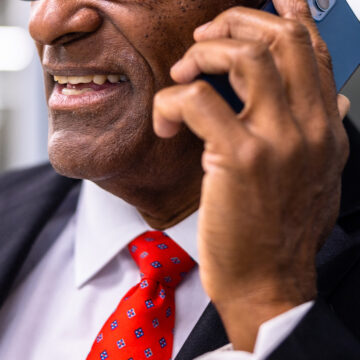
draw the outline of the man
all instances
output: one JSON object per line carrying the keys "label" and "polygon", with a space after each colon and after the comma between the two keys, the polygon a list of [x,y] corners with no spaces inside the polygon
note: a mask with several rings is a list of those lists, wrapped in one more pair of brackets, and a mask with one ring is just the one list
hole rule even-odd
{"label": "man", "polygon": [[[331,231],[339,210],[341,175],[348,153],[348,141],[341,121],[349,107],[343,97],[336,98],[329,57],[304,0],[273,1],[281,17],[257,11],[263,1],[172,0],[166,1],[75,1],[43,0],[32,4],[30,32],[37,44],[44,72],[49,111],[49,154],[52,165],[58,173],[71,178],[85,179],[76,213],[72,216],[79,192],[76,181],[54,175],[48,166],[2,177],[2,265],[1,357],[37,359],[78,358],[115,358],[105,346],[98,354],[94,352],[122,323],[106,321],[129,287],[137,282],[138,270],[126,248],[128,243],[146,230],[163,230],[200,263],[187,276],[176,292],[176,318],[174,337],[169,333],[172,358],[190,359],[220,347],[230,341],[235,351],[224,349],[205,356],[209,358],[249,358],[252,351],[257,358],[282,359],[358,359],[360,355],[357,306],[345,306],[356,280],[359,255],[356,228],[349,225],[350,217],[343,218],[323,247],[318,258],[318,290],[316,284],[315,255]],[[194,80],[202,73],[228,73],[233,88],[247,106],[237,115],[206,82]],[[142,357],[165,358],[152,353],[151,348],[142,349]],[[194,244],[198,210],[198,256]],[[116,337],[118,350],[126,348],[126,341]],[[354,215],[354,200],[344,215]],[[207,294],[219,312],[222,322],[208,301]],[[139,327],[135,334],[138,339],[144,335]]]}

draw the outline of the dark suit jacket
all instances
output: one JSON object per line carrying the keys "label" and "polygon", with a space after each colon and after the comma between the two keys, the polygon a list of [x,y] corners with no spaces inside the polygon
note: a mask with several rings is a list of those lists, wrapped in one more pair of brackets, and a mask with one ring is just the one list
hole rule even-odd
{"label": "dark suit jacket", "polygon": [[[317,257],[318,281],[319,294],[315,305],[295,329],[285,340],[267,359],[272,360],[316,360],[338,360],[349,359],[360,360],[360,139],[360,135],[349,121],[345,122],[351,142],[351,155],[343,177],[343,189],[341,213],[335,228]],[[51,245],[75,210],[80,185],[78,181],[58,176],[47,163],[46,165],[3,175],[0,179],[0,306],[4,303],[12,289],[22,281]],[[220,319],[213,306],[209,304],[175,360],[192,359],[199,355],[217,348],[229,342]]]}

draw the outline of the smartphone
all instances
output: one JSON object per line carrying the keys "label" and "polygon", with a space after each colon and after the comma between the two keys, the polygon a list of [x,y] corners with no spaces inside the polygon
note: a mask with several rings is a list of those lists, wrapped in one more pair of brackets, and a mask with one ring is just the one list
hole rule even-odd
{"label": "smartphone", "polygon": [[[354,72],[360,66],[360,22],[354,13],[346,0],[307,0],[313,17],[316,23],[320,33],[327,45],[332,58],[334,74],[337,90],[340,91]],[[224,97],[237,114],[242,110],[243,104],[233,90],[228,80],[228,75],[216,75],[202,74],[200,78],[207,81]],[[268,0],[262,9],[265,11],[275,14],[277,13],[271,0]]]}

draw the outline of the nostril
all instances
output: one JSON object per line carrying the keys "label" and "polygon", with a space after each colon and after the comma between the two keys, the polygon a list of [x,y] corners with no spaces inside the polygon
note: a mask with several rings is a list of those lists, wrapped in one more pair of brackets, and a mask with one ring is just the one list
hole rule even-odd
{"label": "nostril", "polygon": [[91,33],[85,32],[74,32],[64,35],[61,36],[52,41],[53,42],[49,45],[57,46],[55,45],[61,45],[68,44],[72,42],[80,39],[85,37],[89,35]]}

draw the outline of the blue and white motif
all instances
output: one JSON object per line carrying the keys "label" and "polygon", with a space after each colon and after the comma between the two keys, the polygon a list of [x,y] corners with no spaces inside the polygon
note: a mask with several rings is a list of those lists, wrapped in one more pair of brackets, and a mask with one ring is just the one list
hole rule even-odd
{"label": "blue and white motif", "polygon": [[101,333],[97,336],[96,341],[98,344],[103,338],[103,334]]}
{"label": "blue and white motif", "polygon": [[146,237],[145,239],[147,242],[151,242],[154,241],[154,238],[150,237]]}
{"label": "blue and white motif", "polygon": [[131,318],[135,316],[136,314],[134,308],[132,308],[128,310],[127,313],[128,318]]}
{"label": "blue and white motif", "polygon": [[118,324],[116,320],[112,322],[111,325],[110,324],[112,330],[116,329],[118,326]]}
{"label": "blue and white motif", "polygon": [[146,348],[144,352],[146,357],[147,358],[148,358],[152,356],[153,354],[151,350],[151,348],[147,348],[147,350]]}
{"label": "blue and white motif", "polygon": [[179,258],[177,257],[172,257],[170,260],[175,264],[179,264],[181,262]]}
{"label": "blue and white motif", "polygon": [[172,312],[170,307],[168,307],[166,311],[166,317],[167,317],[171,316]]}
{"label": "blue and white motif", "polygon": [[100,353],[100,356],[101,360],[104,360],[108,358],[108,355],[106,351],[104,351]]}
{"label": "blue and white motif", "polygon": [[162,250],[169,248],[168,247],[166,244],[162,243],[160,244],[158,244],[157,247]]}
{"label": "blue and white motif", "polygon": [[175,256],[171,258],[170,259],[173,264],[180,264],[181,261],[180,260],[177,256]]}
{"label": "blue and white motif", "polygon": [[164,277],[164,281],[167,283],[171,282],[172,280],[173,279],[169,276],[165,276],[167,277]]}
{"label": "blue and white motif", "polygon": [[159,293],[159,297],[163,299],[165,299],[166,295],[165,290],[163,289],[161,289]]}
{"label": "blue and white motif", "polygon": [[142,259],[148,256],[150,254],[148,252],[144,251],[140,254],[140,258],[142,258]]}
{"label": "blue and white motif", "polygon": [[133,253],[137,250],[137,246],[133,245],[131,247],[131,252]]}
{"label": "blue and white motif", "polygon": [[154,328],[158,327],[159,325],[159,320],[156,318],[152,320],[152,324]]}
{"label": "blue and white motif", "polygon": [[149,299],[145,301],[145,304],[148,309],[154,307],[154,305],[151,299]]}
{"label": "blue and white motif", "polygon": [[158,268],[162,267],[161,263],[159,261],[155,261],[151,263],[151,266],[155,267],[153,268]]}
{"label": "blue and white motif", "polygon": [[120,349],[126,346],[124,339],[121,339],[117,341],[117,345],[119,349]]}
{"label": "blue and white motif", "polygon": [[162,349],[163,348],[167,345],[165,338],[161,338],[159,341],[159,343]]}
{"label": "blue and white motif", "polygon": [[134,331],[135,333],[136,338],[139,338],[143,336],[144,334],[143,330],[141,329],[143,328],[139,328]]}
{"label": "blue and white motif", "polygon": [[147,280],[143,280],[142,282],[141,280],[140,287],[141,288],[143,288],[141,289],[148,287],[148,285],[149,285]]}

